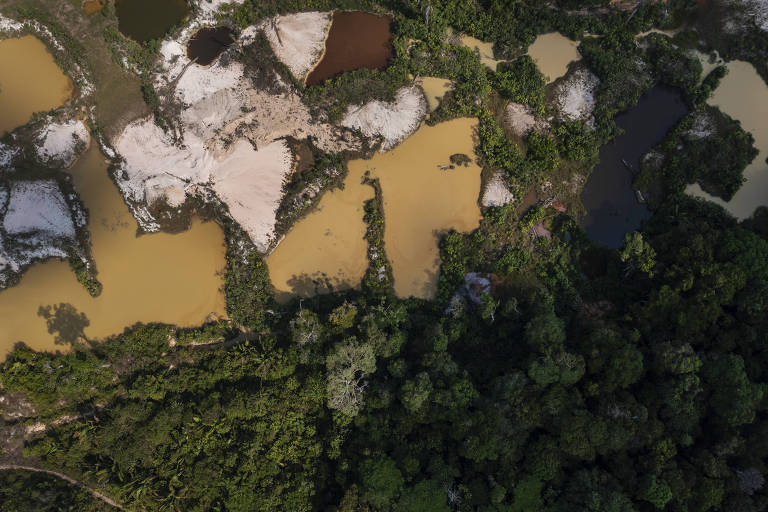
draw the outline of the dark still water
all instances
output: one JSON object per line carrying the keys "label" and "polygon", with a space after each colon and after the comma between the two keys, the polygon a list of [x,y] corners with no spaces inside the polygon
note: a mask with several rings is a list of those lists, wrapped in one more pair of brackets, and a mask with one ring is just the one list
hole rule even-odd
{"label": "dark still water", "polygon": [[393,57],[392,36],[390,29],[391,17],[356,11],[351,12],[335,12],[325,47],[325,55],[307,78],[306,85],[319,85],[343,72],[362,68],[375,69],[382,69],[386,67],[389,61]]}
{"label": "dark still water", "polygon": [[580,222],[591,240],[615,249],[622,246],[625,233],[638,229],[650,216],[650,212],[645,204],[639,203],[632,185],[633,175],[622,160],[630,164],[637,173],[640,169],[641,157],[664,138],[666,134],[688,111],[679,89],[660,86],[651,90],[640,99],[637,106],[616,117],[615,122],[626,132],[601,148],[599,154],[600,161],[591,174],[581,194],[581,200],[587,212]]}
{"label": "dark still water", "polygon": [[171,28],[179,24],[189,13],[189,6],[185,0],[116,0],[115,5],[120,31],[127,36],[139,42],[143,42],[164,37]]}
{"label": "dark still water", "polygon": [[227,27],[220,27],[199,29],[188,43],[187,52],[189,58],[204,66],[211,64],[222,52],[234,42],[233,31]]}

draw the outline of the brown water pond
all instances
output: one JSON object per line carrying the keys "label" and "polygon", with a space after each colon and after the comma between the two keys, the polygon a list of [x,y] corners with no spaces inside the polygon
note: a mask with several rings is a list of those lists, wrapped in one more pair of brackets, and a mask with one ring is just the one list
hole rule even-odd
{"label": "brown water pond", "polygon": [[338,11],[334,13],[328,37],[325,44],[325,53],[315,68],[311,71],[306,80],[306,85],[319,85],[343,72],[364,68],[371,69],[381,69],[385,68],[393,56],[392,37],[390,29],[392,17],[356,11],[346,12]]}
{"label": "brown water pond", "polygon": [[[71,341],[81,336],[96,340],[121,332],[124,328],[139,322],[165,322],[185,326],[199,325],[207,319],[225,315],[225,304],[220,273],[225,267],[223,232],[215,223],[194,221],[190,230],[177,235],[155,234],[136,237],[137,225],[107,173],[106,165],[99,150],[94,146],[80,159],[71,172],[77,189],[90,213],[89,228],[92,237],[93,253],[103,287],[102,295],[92,298],[77,281],[66,261],[50,261],[33,265],[22,278],[18,285],[0,292],[0,357],[4,357],[18,340],[37,350],[66,350]],[[53,317],[57,330],[50,333],[42,309],[49,309],[49,314],[60,313]]]}
{"label": "brown water pond", "polygon": [[47,111],[63,105],[72,95],[74,88],[72,81],[59,68],[43,43],[31,35],[0,41],[0,136],[28,122],[34,113]]}
{"label": "brown water pond", "polygon": [[223,26],[212,28],[204,28],[196,32],[189,42],[187,48],[187,54],[190,60],[196,60],[197,64],[205,66],[210,64],[228,47],[234,43],[234,33],[230,28]]}
{"label": "brown water pond", "polygon": [[477,200],[480,188],[480,169],[474,162],[448,170],[440,170],[450,164],[450,156],[460,152],[473,158],[475,120],[463,118],[432,126],[424,126],[392,151],[376,154],[371,160],[356,160],[349,163],[349,172],[342,189],[326,193],[319,202],[317,209],[298,222],[267,259],[271,279],[281,301],[294,296],[306,297],[319,293],[359,287],[367,265],[363,203],[374,196],[373,189],[361,182],[366,173],[380,180],[386,221],[385,247],[393,269],[395,291],[398,296],[430,298],[436,291],[439,266],[438,236],[446,230],[470,231],[479,225],[480,214]]}
{"label": "brown water pond", "polygon": [[83,9],[86,15],[91,15],[101,11],[105,8],[107,4],[107,0],[85,0],[83,3]]}
{"label": "brown water pond", "polygon": [[115,5],[119,29],[122,33],[138,42],[145,42],[165,36],[171,28],[180,24],[189,12],[189,4],[184,0],[115,0]]}
{"label": "brown water pond", "polygon": [[547,79],[548,83],[552,83],[559,78],[565,75],[571,62],[580,60],[581,56],[577,49],[579,44],[578,42],[567,38],[559,33],[554,32],[539,35],[534,42],[529,47],[527,53],[536,63],[540,71]]}
{"label": "brown water pond", "polygon": [[689,185],[685,191],[692,195],[705,198],[719,204],[739,219],[750,217],[758,206],[768,205],[768,148],[768,87],[751,64],[743,61],[727,62],[728,73],[723,79],[708,101],[712,105],[716,106],[722,111],[740,122],[744,130],[748,131],[753,135],[759,154],[747,167],[744,172],[745,181],[730,201],[726,202],[703,191],[698,184]]}

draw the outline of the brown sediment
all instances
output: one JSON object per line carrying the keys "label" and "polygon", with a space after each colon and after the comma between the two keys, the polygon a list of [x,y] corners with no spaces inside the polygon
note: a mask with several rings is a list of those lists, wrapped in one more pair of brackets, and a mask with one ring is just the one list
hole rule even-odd
{"label": "brown sediment", "polygon": [[74,84],[56,64],[53,57],[42,42],[33,36],[28,35],[18,38],[12,38],[0,41],[0,113],[0,135],[28,122],[34,113],[47,111],[58,107],[66,103],[74,92]]}
{"label": "brown sediment", "polygon": [[305,85],[319,85],[343,72],[364,68],[371,69],[382,69],[386,67],[393,56],[392,35],[390,29],[392,17],[357,11],[345,12],[336,11],[334,15],[325,44],[324,54],[305,80]]}

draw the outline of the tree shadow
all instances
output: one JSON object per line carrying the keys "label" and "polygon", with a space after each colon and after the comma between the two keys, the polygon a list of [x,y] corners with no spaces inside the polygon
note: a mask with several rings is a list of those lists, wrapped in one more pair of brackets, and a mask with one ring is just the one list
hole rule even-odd
{"label": "tree shadow", "polygon": [[40,306],[37,314],[46,320],[48,333],[54,335],[54,343],[64,345],[72,345],[87,341],[87,339],[84,333],[84,329],[90,325],[90,321],[85,314],[78,311],[73,305],[66,303],[60,303],[56,305]]}

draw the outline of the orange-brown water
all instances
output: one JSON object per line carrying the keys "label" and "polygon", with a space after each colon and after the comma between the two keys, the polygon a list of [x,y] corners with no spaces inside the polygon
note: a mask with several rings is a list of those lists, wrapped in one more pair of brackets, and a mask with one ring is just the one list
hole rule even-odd
{"label": "orange-brown water", "polygon": [[23,276],[18,285],[0,292],[0,357],[4,356],[18,340],[38,350],[63,350],[68,346],[56,344],[54,334],[48,333],[46,320],[37,314],[40,308],[65,303],[86,316],[90,323],[83,331],[88,340],[96,340],[120,332],[125,328],[138,322],[165,322],[185,326],[199,325],[210,316],[225,316],[225,304],[220,273],[225,267],[223,232],[214,222],[205,223],[195,220],[189,230],[178,235],[154,234],[136,237],[137,226],[116,187],[108,177],[103,157],[96,147],[92,147],[72,169],[75,186],[90,213],[89,228],[92,236],[93,254],[103,286],[103,293],[95,299],[77,282],[67,262],[53,261],[35,264]]}
{"label": "orange-brown water", "polygon": [[395,293],[399,296],[432,297],[436,290],[439,265],[438,235],[448,229],[469,231],[477,227],[480,217],[477,201],[480,188],[480,168],[474,163],[451,170],[440,170],[441,166],[449,166],[451,154],[462,153],[474,158],[473,136],[477,121],[463,118],[432,126],[424,126],[392,151],[376,154],[371,160],[357,160],[350,162],[344,189],[327,193],[320,201],[317,210],[298,222],[267,259],[272,281],[281,299],[297,296],[308,296],[329,291],[326,280],[337,290],[358,287],[368,265],[363,217],[363,202],[373,197],[373,189],[360,183],[366,172],[380,180],[382,191],[386,224],[385,233],[385,247],[393,268]]}
{"label": "orange-brown water", "polygon": [[58,107],[65,103],[73,93],[74,85],[58,66],[44,44],[38,38],[28,35],[18,38],[13,38],[0,41],[0,136],[5,133],[27,123],[34,113],[47,111]]}

